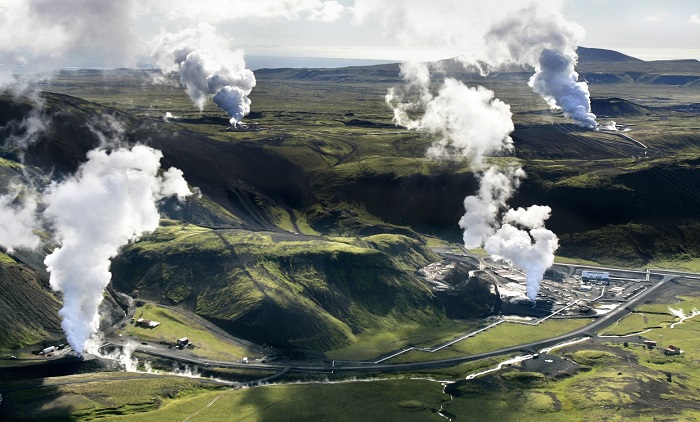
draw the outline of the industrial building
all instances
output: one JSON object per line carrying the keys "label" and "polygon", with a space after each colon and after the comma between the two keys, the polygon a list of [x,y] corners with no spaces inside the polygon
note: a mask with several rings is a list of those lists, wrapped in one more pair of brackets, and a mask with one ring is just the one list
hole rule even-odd
{"label": "industrial building", "polygon": [[600,284],[604,284],[609,285],[610,281],[609,272],[597,271],[588,271],[584,270],[582,273],[581,278],[583,282],[587,283]]}
{"label": "industrial building", "polygon": [[664,349],[664,354],[668,356],[679,355],[681,354],[682,350],[678,347],[671,345],[668,346],[668,347]]}
{"label": "industrial building", "polygon": [[40,354],[43,355],[47,355],[57,350],[58,349],[54,346],[50,346],[41,350]]}
{"label": "industrial building", "polygon": [[148,320],[143,318],[138,318],[140,319],[136,320],[135,325],[138,326],[145,328],[154,328],[160,325],[161,324],[160,322]]}

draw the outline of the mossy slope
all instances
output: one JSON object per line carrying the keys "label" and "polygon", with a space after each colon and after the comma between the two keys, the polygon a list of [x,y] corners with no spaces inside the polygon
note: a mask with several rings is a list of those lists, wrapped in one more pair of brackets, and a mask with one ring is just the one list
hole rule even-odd
{"label": "mossy slope", "polygon": [[400,235],[386,235],[328,240],[320,238],[261,232],[255,233],[236,230],[201,230],[194,232],[178,226],[168,226],[157,231],[152,237],[128,247],[113,265],[114,283],[117,288],[128,292],[137,289],[140,295],[154,300],[180,304],[214,321],[231,332],[258,342],[305,349],[327,350],[352,344],[355,333],[393,321],[400,322],[437,320],[443,315],[426,286],[413,272],[432,257],[420,242]]}
{"label": "mossy slope", "polygon": [[62,337],[58,312],[61,305],[48,287],[37,273],[20,264],[0,263],[0,318],[0,350],[24,346],[36,343],[48,337]]}

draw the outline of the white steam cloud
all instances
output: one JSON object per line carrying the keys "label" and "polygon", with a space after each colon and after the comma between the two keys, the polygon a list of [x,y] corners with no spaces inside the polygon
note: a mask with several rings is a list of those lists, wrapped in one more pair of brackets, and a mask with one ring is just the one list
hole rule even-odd
{"label": "white steam cloud", "polygon": [[[419,88],[421,95],[415,101],[406,101],[404,93],[396,89],[390,89],[386,99],[394,110],[394,122],[408,128],[438,135],[438,140],[428,149],[427,156],[434,158],[438,158],[456,155],[467,157],[474,163],[481,163],[484,157],[504,150],[512,150],[512,140],[509,135],[514,129],[509,106],[503,102],[494,98],[494,92],[482,87],[472,88],[453,78],[446,78],[437,95],[432,97],[428,89],[430,81],[426,76],[429,68],[425,65],[415,63],[404,67],[412,70],[403,72],[404,77],[409,78],[410,84]],[[418,119],[411,119],[410,112],[423,108],[425,113]]]}
{"label": "white steam cloud", "polygon": [[133,51],[138,47],[137,36],[131,31],[137,13],[136,2],[132,0],[108,1],[80,0],[14,0],[0,2],[0,27],[7,29],[0,38],[0,58],[3,63],[21,66],[28,64],[39,65],[46,65],[54,69],[66,64],[63,58],[78,53],[87,64],[97,61],[104,65],[123,65],[132,62]]}
{"label": "white steam cloud", "polygon": [[156,230],[159,222],[159,214],[156,206],[158,201],[169,196],[177,195],[178,199],[184,199],[190,192],[180,170],[175,168],[159,173],[162,152],[142,145],[137,145],[132,148],[120,148],[109,152],[103,149],[91,150],[87,155],[88,161],[81,165],[76,174],[59,183],[52,184],[45,193],[44,200],[47,205],[45,215],[54,225],[57,241],[62,245],[44,260],[50,275],[50,283],[53,289],[63,292],[64,306],[59,312],[63,319],[62,326],[73,349],[80,354],[84,351],[86,341],[98,328],[98,307],[102,299],[102,292],[111,279],[110,260],[116,256],[122,246],[138,238],[145,232]]}
{"label": "white steam cloud", "polygon": [[9,100],[19,103],[28,103],[31,108],[20,120],[10,120],[0,127],[1,150],[19,153],[21,160],[25,150],[37,141],[40,135],[49,128],[49,120],[45,110],[45,102],[40,93],[33,85],[43,77],[37,76],[19,78],[15,75],[8,75],[5,79],[0,74],[0,95],[5,95]]}
{"label": "white steam cloud", "polygon": [[502,169],[492,166],[484,171],[486,157],[503,153],[512,150],[513,144],[510,134],[514,129],[510,107],[494,97],[494,92],[482,87],[472,88],[452,78],[445,78],[436,95],[430,93],[431,78],[428,65],[412,63],[402,66],[402,75],[407,83],[403,89],[396,87],[390,89],[385,101],[394,109],[394,122],[407,128],[437,135],[437,139],[427,151],[427,156],[434,159],[468,159],[480,181],[480,188],[476,195],[464,198],[465,214],[458,223],[463,230],[464,245],[469,248],[483,247],[490,254],[507,260],[527,273],[527,292],[530,299],[535,300],[545,270],[552,265],[555,251],[558,245],[557,237],[543,226],[550,213],[549,207],[533,206],[526,209],[509,210],[507,203],[525,176],[525,172],[519,167]]}
{"label": "white steam cloud", "polygon": [[480,180],[480,188],[476,195],[466,197],[464,201],[465,213],[458,223],[463,230],[463,240],[466,248],[477,248],[482,246],[498,227],[498,221],[503,209],[507,207],[506,202],[513,194],[519,185],[521,179],[525,177],[524,171],[519,168],[513,168],[503,171],[492,166],[484,173],[477,175]]}
{"label": "white steam cloud", "polygon": [[509,261],[516,267],[524,271],[527,277],[527,296],[534,301],[538,293],[543,274],[554,262],[554,252],[558,247],[558,240],[555,234],[544,227],[545,221],[550,217],[551,209],[547,206],[534,205],[525,209],[508,210],[503,218],[504,224],[491,236],[485,241],[484,248],[489,255],[501,257]]}
{"label": "white steam cloud", "polygon": [[587,83],[578,81],[578,74],[574,69],[576,61],[576,56],[549,49],[544,49],[541,54],[536,72],[531,78],[529,84],[534,92],[542,96],[547,102],[551,109],[561,109],[565,116],[572,119],[582,127],[593,129],[597,127],[595,114],[591,113],[590,96]]}
{"label": "white steam cloud", "polygon": [[4,247],[8,252],[12,253],[15,248],[34,249],[39,246],[40,242],[39,238],[33,231],[37,226],[37,201],[34,192],[16,185],[12,185],[9,192],[0,196],[0,245]]}
{"label": "white steam cloud", "polygon": [[[476,195],[464,198],[465,214],[460,220],[465,245],[470,248],[483,246],[489,254],[505,259],[527,273],[527,295],[534,302],[546,269],[552,265],[558,244],[557,236],[543,226],[552,211],[548,207],[534,206],[524,209],[510,210],[507,203],[526,174],[518,167],[499,168],[494,165],[485,170],[485,157],[512,151],[513,145],[510,134],[514,129],[510,107],[494,97],[493,92],[483,87],[471,88],[452,78],[444,78],[435,96],[431,91],[431,74],[429,65],[411,63],[401,66],[401,74],[406,82],[405,86],[390,89],[385,101],[394,109],[394,122],[407,128],[437,135],[437,139],[425,154],[432,159],[467,158],[481,184]],[[577,76],[573,68],[576,62],[575,48],[581,28],[563,19],[557,8],[549,10],[536,3],[522,10],[520,3],[505,2],[503,9],[499,3],[498,14],[518,11],[504,20],[502,16],[484,15],[493,19],[483,37],[486,46],[493,47],[484,57],[485,63],[492,66],[510,63],[534,65],[536,70],[529,84],[553,107],[562,108],[565,114],[584,126],[595,128],[595,117],[591,114],[587,86],[577,82]],[[410,10],[411,6],[426,7],[412,3],[390,1],[387,9],[394,20],[386,29],[394,31],[397,38],[405,40],[418,34],[417,39],[441,37],[458,46],[468,37],[463,31],[464,25],[451,26],[451,18],[432,26],[429,21],[413,20],[416,10]],[[454,15],[466,7],[447,2],[454,6]],[[473,65],[475,61],[464,59],[464,65]],[[486,2],[476,2],[477,7],[486,7]],[[553,57],[561,57],[565,61],[556,63]],[[364,6],[371,9],[368,3],[363,2]]]}
{"label": "white steam cloud", "polygon": [[45,132],[49,126],[49,121],[43,109],[43,101],[40,101],[25,115],[21,121],[12,121],[0,128],[0,136],[4,137],[3,149],[19,151],[23,153],[28,147],[36,142],[41,134]]}
{"label": "white steam cloud", "polygon": [[[581,26],[564,18],[562,14],[563,0],[541,0],[535,1],[507,0],[499,1],[496,8],[492,2],[484,0],[465,1],[453,0],[443,0],[439,2],[427,2],[420,0],[387,0],[380,2],[369,0],[356,0],[353,12],[356,23],[379,23],[385,28],[385,34],[394,38],[411,48],[417,48],[441,45],[467,67],[486,65],[488,69],[495,69],[508,64],[528,65],[536,68],[529,84],[537,94],[541,95],[552,109],[560,109],[578,124],[588,128],[595,128],[595,116],[590,113],[590,102],[587,83],[578,81],[578,75],[574,70],[577,60],[576,49],[586,33]],[[555,52],[567,63],[557,63],[546,49]]]}
{"label": "white steam cloud", "polygon": [[574,70],[578,59],[576,48],[582,40],[585,32],[578,24],[566,20],[559,11],[547,9],[533,3],[528,7],[512,12],[505,18],[496,23],[485,36],[488,48],[485,60],[493,66],[505,63],[527,64],[535,67],[535,73],[530,79],[529,86],[547,102],[551,109],[561,109],[565,116],[572,119],[580,126],[591,129],[596,129],[595,115],[591,113],[590,96],[587,83],[578,80],[578,73]]}
{"label": "white steam cloud", "polygon": [[215,28],[208,24],[201,24],[196,27],[186,29],[177,33],[169,33],[162,36],[160,43],[153,52],[153,58],[164,74],[175,72],[179,74],[179,79],[189,97],[201,111],[208,101],[212,100],[229,115],[231,125],[237,125],[250,111],[251,102],[248,97],[257,82],[252,71],[246,67],[242,50],[230,51],[226,47],[227,42],[216,34]]}

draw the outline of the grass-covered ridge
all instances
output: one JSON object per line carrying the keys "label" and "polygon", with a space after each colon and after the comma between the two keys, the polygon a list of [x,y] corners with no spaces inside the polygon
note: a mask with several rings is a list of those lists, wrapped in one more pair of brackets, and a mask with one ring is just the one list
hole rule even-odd
{"label": "grass-covered ridge", "polygon": [[270,232],[252,232],[240,230],[212,230],[168,222],[153,234],[125,249],[122,257],[113,263],[115,287],[128,292],[139,289],[139,296],[182,306],[216,322],[230,332],[265,343],[309,349],[328,350],[353,344],[356,334],[375,328],[387,329],[394,324],[436,323],[444,318],[427,287],[413,272],[435,258],[421,241],[401,235],[382,234],[364,237],[327,239],[319,237]]}
{"label": "grass-covered ridge", "polygon": [[[50,378],[45,381],[43,388],[32,388],[4,393],[4,409],[0,410],[0,416],[7,416],[9,420],[89,420],[122,417],[129,415],[138,415],[142,418],[145,413],[168,407],[174,403],[191,400],[197,396],[212,391],[221,391],[219,387],[201,383],[196,380],[180,377],[160,377],[140,374],[108,373],[96,373]],[[27,407],[26,403],[36,404]]]}
{"label": "grass-covered ridge", "polygon": [[173,309],[160,306],[151,303],[147,303],[135,309],[135,319],[142,318],[149,320],[161,322],[157,328],[144,328],[131,323],[118,332],[122,335],[140,341],[144,340],[156,342],[166,342],[173,345],[178,338],[188,337],[193,345],[192,352],[195,356],[217,360],[238,360],[253,353],[241,345],[225,341],[191,318]]}
{"label": "grass-covered ridge", "polygon": [[58,314],[61,304],[38,274],[21,264],[14,263],[12,259],[1,253],[0,257],[6,257],[0,265],[0,321],[0,350],[7,350],[34,344],[46,339],[57,339],[63,335],[60,329],[60,318]]}

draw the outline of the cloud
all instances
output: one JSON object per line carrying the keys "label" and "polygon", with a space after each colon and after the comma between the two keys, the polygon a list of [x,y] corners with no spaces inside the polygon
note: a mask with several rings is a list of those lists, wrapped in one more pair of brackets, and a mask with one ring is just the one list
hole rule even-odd
{"label": "cloud", "polygon": [[337,1],[333,0],[329,1],[325,1],[322,7],[313,11],[309,17],[309,20],[316,21],[329,22],[333,22],[339,19],[343,15],[346,10],[344,6]]}
{"label": "cloud", "polygon": [[237,23],[254,24],[282,20],[287,21],[304,20],[324,22],[336,21],[345,15],[347,8],[336,0],[161,0],[139,1],[135,0],[1,0],[0,5],[0,27],[7,29],[0,38],[0,63],[21,67],[31,65],[33,70],[54,70],[63,66],[133,67],[147,58],[149,40],[160,32],[176,32],[185,27],[202,22],[215,23]]}
{"label": "cloud", "polygon": [[29,61],[59,64],[64,56],[78,52],[82,55],[97,58],[109,65],[121,65],[132,62],[133,50],[138,47],[138,39],[132,30],[134,26],[135,0],[105,1],[83,0],[14,0],[0,2],[0,27],[7,29],[0,38],[0,57],[6,63],[22,64]]}
{"label": "cloud", "polygon": [[321,20],[328,21],[338,19],[345,8],[338,1],[304,0],[207,0],[194,2],[190,0],[152,0],[143,4],[144,13],[159,15],[172,22],[206,22],[214,24],[250,19],[267,20]]}
{"label": "cloud", "polygon": [[418,0],[356,0],[352,10],[353,20],[356,24],[379,25],[384,29],[384,35],[397,40],[405,46],[413,47],[437,44],[446,49],[451,49],[461,53],[475,53],[480,56],[484,56],[487,48],[483,38],[493,25],[507,15],[531,5],[537,5],[540,10],[560,11],[564,5],[562,0],[525,1],[521,0],[501,0],[496,7],[492,1],[480,0],[473,1],[453,0],[430,1]]}
{"label": "cloud", "polygon": [[646,22],[658,22],[664,20],[665,20],[668,15],[666,12],[659,10],[653,15],[649,15],[642,18]]}
{"label": "cloud", "polygon": [[698,14],[694,14],[690,16],[689,21],[691,23],[700,25],[700,17]]}

